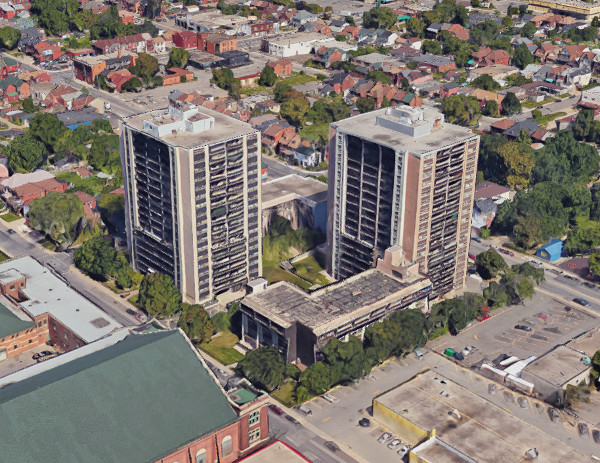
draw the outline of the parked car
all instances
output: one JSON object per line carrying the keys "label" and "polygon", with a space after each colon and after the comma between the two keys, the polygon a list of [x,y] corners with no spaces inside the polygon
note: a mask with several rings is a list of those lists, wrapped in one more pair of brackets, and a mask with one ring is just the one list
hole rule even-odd
{"label": "parked car", "polygon": [[492,383],[488,385],[488,393],[492,395],[495,395],[497,392],[497,388],[495,384]]}
{"label": "parked car", "polygon": [[378,438],[378,442],[381,443],[383,443],[390,439],[392,436],[390,433],[386,432],[385,432]]}
{"label": "parked car", "polygon": [[284,411],[278,406],[274,404],[270,404],[269,407],[269,409],[275,413],[280,416],[284,414]]}
{"label": "parked car", "polygon": [[409,452],[410,448],[409,446],[405,445],[403,445],[397,453],[399,454],[402,459]]}
{"label": "parked car", "polygon": [[543,264],[541,262],[534,260],[530,260],[528,263],[538,268],[543,267]]}
{"label": "parked car", "polygon": [[15,234],[16,233],[14,229],[8,229],[7,232],[12,235],[13,234]]}
{"label": "parked car", "polygon": [[578,426],[578,431],[581,438],[585,439],[589,438],[589,430],[587,424],[583,423],[579,423]]}
{"label": "parked car", "polygon": [[477,316],[477,320],[480,322],[482,322],[492,317],[487,313],[482,313]]}
{"label": "parked car", "polygon": [[402,445],[402,441],[399,439],[393,439],[392,441],[387,444],[388,448],[393,450],[394,449],[399,446]]}
{"label": "parked car", "polygon": [[369,427],[370,425],[370,420],[367,418],[361,418],[363,419],[359,420],[359,425],[362,427]]}
{"label": "parked car", "polygon": [[594,441],[596,444],[600,444],[600,431],[595,429],[592,432],[592,436]]}
{"label": "parked car", "polygon": [[424,355],[421,349],[419,348],[418,348],[414,350],[415,356],[416,354],[417,359],[422,359]]}
{"label": "parked car", "polygon": [[477,237],[478,236],[475,236],[471,237],[472,240],[477,242],[481,242],[481,238]]}
{"label": "parked car", "polygon": [[303,413],[308,416],[308,415],[312,415],[312,410],[308,407],[305,405],[297,405],[295,408],[299,411]]}
{"label": "parked car", "polygon": [[340,401],[336,397],[330,394],[323,394],[321,397],[325,400],[330,403],[337,403]]}
{"label": "parked car", "polygon": [[552,408],[549,408],[548,411],[549,416],[552,422],[561,421],[561,418],[559,413],[556,409]]}
{"label": "parked car", "polygon": [[454,358],[460,361],[464,360],[464,355],[460,352],[455,352],[454,354]]}
{"label": "parked car", "polygon": [[468,256],[468,258],[472,260],[476,260],[476,258],[475,254],[469,253]]}
{"label": "parked car", "polygon": [[590,304],[586,299],[580,298],[575,298],[574,297],[573,302],[577,302],[576,303],[586,307],[589,306],[590,306]]}
{"label": "parked car", "polygon": [[331,451],[334,452],[340,450],[338,445],[335,442],[331,441],[325,441],[323,445]]}
{"label": "parked car", "polygon": [[136,312],[131,309],[126,309],[126,313],[132,316],[135,316],[136,314]]}
{"label": "parked car", "polygon": [[532,331],[532,329],[531,327],[527,325],[518,324],[514,326],[515,329],[520,330],[526,331],[528,332]]}
{"label": "parked car", "polygon": [[523,397],[519,397],[517,400],[518,403],[520,407],[525,409],[528,408],[528,403],[527,399]]}
{"label": "parked car", "polygon": [[285,418],[286,419],[295,425],[300,425],[301,423],[295,418],[289,415],[286,415]]}

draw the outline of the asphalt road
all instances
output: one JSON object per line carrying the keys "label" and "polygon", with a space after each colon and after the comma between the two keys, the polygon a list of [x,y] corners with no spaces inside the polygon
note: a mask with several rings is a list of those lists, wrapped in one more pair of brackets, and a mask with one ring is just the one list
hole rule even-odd
{"label": "asphalt road", "polygon": [[131,305],[104,287],[84,275],[74,268],[72,253],[68,252],[50,252],[38,244],[25,239],[20,232],[13,234],[8,234],[6,230],[11,228],[0,222],[0,248],[12,257],[31,256],[47,267],[64,280],[67,284],[96,305],[116,321],[125,326],[131,326],[139,324],[135,318],[126,313],[125,309],[132,309]]}

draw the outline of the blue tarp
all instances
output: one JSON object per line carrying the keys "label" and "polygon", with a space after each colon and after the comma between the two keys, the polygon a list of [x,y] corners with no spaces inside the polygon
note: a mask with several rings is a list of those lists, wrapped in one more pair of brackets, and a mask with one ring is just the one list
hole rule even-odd
{"label": "blue tarp", "polygon": [[536,255],[541,258],[552,262],[560,258],[562,254],[563,246],[563,242],[559,239],[553,239],[547,244],[541,247],[537,250]]}

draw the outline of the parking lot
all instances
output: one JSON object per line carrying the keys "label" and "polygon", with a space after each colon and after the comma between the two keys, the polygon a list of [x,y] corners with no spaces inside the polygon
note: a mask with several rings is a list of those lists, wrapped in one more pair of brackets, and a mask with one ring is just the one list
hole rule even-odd
{"label": "parking lot", "polygon": [[[468,345],[476,347],[477,351],[466,358],[462,363],[467,366],[478,364],[484,361],[490,361],[502,354],[514,355],[521,359],[533,356],[538,356],[588,330],[600,326],[600,319],[573,306],[567,306],[546,295],[536,292],[532,300],[528,300],[523,304],[490,311],[491,318],[482,322],[473,321],[471,325],[456,336],[446,336],[430,343],[430,347],[441,354],[447,348],[461,350]],[[531,331],[515,329],[516,324],[530,327]]]}

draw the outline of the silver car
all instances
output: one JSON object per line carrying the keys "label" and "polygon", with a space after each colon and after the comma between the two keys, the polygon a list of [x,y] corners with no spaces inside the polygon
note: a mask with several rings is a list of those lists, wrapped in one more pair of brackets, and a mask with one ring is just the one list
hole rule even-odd
{"label": "silver car", "polygon": [[394,449],[403,443],[402,442],[400,439],[395,439],[388,443],[388,448],[393,450]]}
{"label": "silver car", "polygon": [[383,443],[390,439],[392,436],[390,433],[386,432],[385,432],[378,438],[378,442],[381,443]]}

